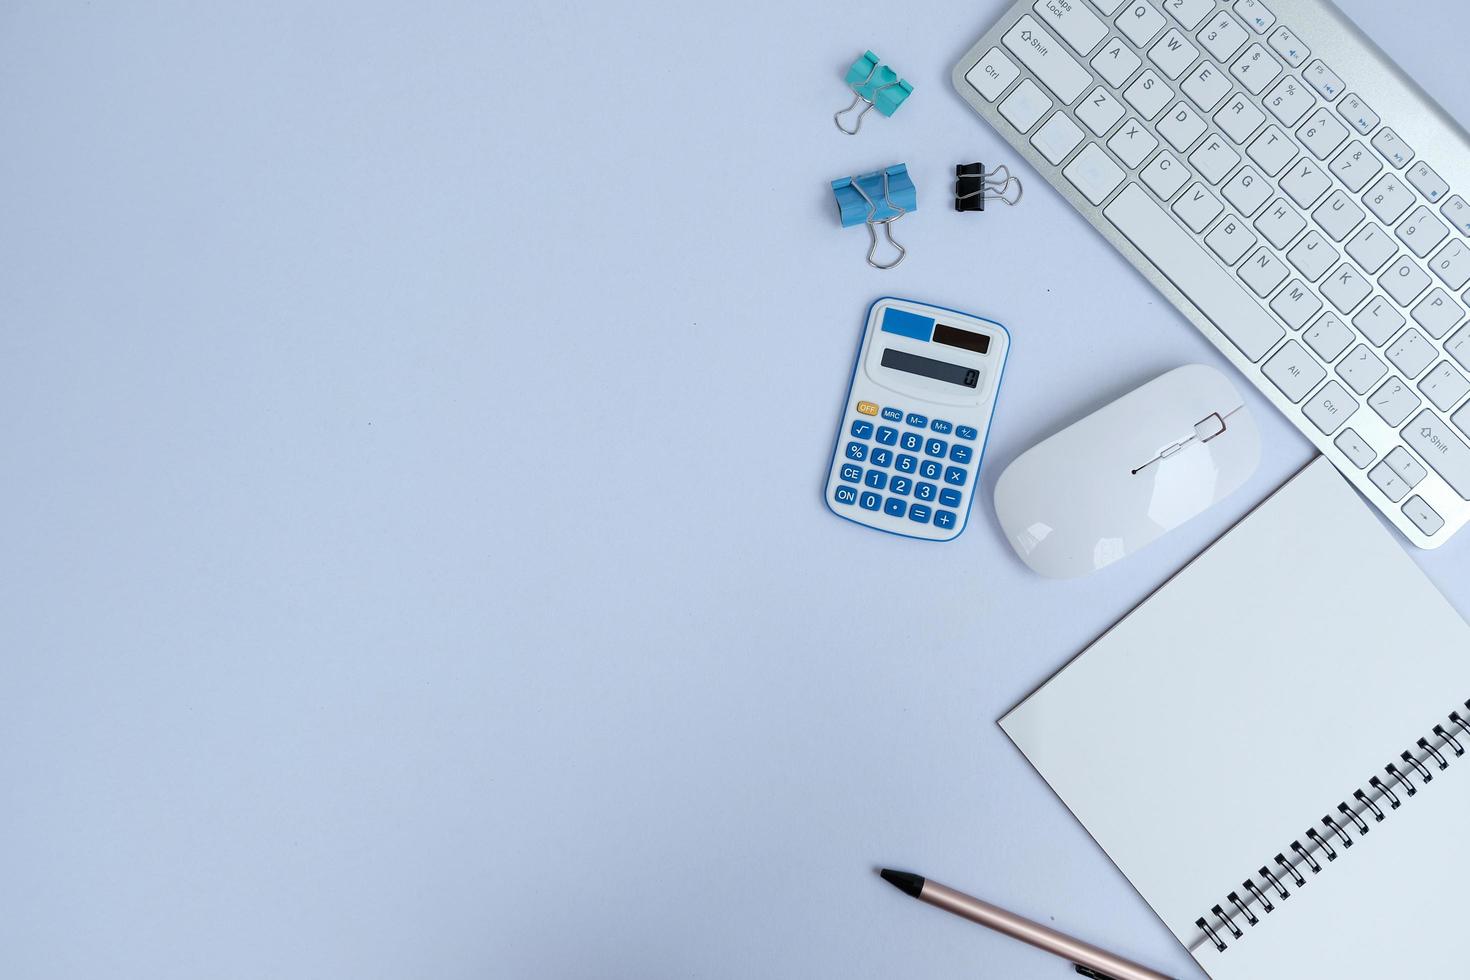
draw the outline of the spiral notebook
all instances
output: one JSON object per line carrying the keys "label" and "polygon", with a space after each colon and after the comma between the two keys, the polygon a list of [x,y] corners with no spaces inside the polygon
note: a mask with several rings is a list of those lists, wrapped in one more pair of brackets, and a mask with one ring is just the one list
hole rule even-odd
{"label": "spiral notebook", "polygon": [[1336,470],[1320,457],[1000,721],[1005,731],[1213,980],[1327,977],[1463,977],[1470,974],[1463,938],[1470,909],[1470,629]]}

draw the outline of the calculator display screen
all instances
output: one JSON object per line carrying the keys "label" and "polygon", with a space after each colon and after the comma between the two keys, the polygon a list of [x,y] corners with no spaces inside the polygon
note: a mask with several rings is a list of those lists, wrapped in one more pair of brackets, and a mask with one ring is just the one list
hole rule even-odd
{"label": "calculator display screen", "polygon": [[940,323],[935,326],[932,338],[933,342],[968,350],[984,355],[988,353],[990,338],[986,335],[957,328]]}
{"label": "calculator display screen", "polygon": [[978,369],[966,367],[885,347],[880,363],[886,367],[972,389],[976,388],[980,373]]}

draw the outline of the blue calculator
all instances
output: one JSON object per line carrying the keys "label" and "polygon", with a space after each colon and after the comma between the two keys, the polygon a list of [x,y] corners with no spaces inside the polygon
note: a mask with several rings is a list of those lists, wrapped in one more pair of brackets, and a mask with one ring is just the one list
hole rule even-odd
{"label": "blue calculator", "polygon": [[956,311],[886,296],[874,302],[869,310],[837,436],[825,494],[828,507],[839,516],[879,530],[926,540],[947,541],[957,537],[967,524],[1009,346],[1009,333],[1000,323]]}

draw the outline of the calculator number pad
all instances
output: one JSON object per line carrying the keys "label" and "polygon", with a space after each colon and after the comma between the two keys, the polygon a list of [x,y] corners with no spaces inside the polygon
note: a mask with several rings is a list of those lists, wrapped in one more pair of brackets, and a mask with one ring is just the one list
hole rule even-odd
{"label": "calculator number pad", "polygon": [[969,482],[978,429],[891,408],[883,408],[879,424],[869,420],[876,410],[863,411],[848,424],[842,443],[842,459],[838,465],[838,482],[833,491],[834,502],[913,523],[930,525],[942,531],[958,528],[964,488]]}

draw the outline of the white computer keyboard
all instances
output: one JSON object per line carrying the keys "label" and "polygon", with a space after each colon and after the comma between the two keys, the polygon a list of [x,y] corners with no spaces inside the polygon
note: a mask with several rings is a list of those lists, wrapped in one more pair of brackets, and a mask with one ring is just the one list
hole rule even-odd
{"label": "white computer keyboard", "polygon": [[1417,546],[1436,548],[1470,519],[1470,321],[1470,242],[1470,138],[1332,5],[1312,0],[1020,0],[971,48],[952,75],[959,93],[1245,373]]}

